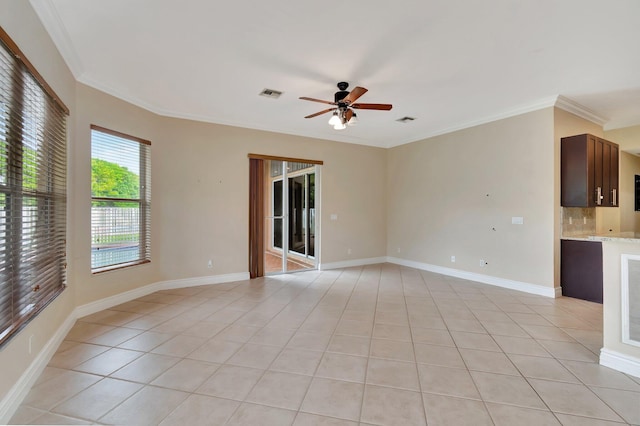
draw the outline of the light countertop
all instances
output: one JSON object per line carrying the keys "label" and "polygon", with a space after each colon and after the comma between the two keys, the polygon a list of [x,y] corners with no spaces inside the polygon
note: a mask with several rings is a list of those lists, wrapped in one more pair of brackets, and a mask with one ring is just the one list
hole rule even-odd
{"label": "light countertop", "polygon": [[623,242],[640,243],[640,233],[636,232],[621,232],[619,233],[613,233],[591,234],[582,234],[562,236],[561,239],[567,240],[590,241],[616,241]]}

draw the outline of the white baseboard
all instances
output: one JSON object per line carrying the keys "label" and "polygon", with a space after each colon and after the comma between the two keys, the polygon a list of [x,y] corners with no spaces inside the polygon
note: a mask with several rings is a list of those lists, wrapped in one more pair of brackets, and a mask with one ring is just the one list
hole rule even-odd
{"label": "white baseboard", "polygon": [[387,257],[386,261],[391,263],[441,274],[501,287],[538,295],[554,298],[561,294],[561,287],[549,287],[512,280],[450,268],[403,259],[392,257]]}
{"label": "white baseboard", "polygon": [[179,288],[192,287],[205,285],[218,284],[238,281],[249,280],[250,278],[249,272],[242,272],[240,273],[232,273],[228,274],[199,277],[181,279],[164,281],[156,283],[158,290],[163,290]]}
{"label": "white baseboard", "polygon": [[554,288],[555,292],[555,298],[563,297],[562,296],[562,287],[560,286],[558,286]]}
{"label": "white baseboard", "polygon": [[640,359],[615,351],[603,348],[602,348],[600,353],[599,364],[636,377],[640,377]]}
{"label": "white baseboard", "polygon": [[208,276],[162,281],[151,284],[129,291],[122,293],[80,306],[76,307],[77,318],[80,318],[147,295],[162,290],[226,283],[230,282],[247,280],[250,278],[248,272],[234,273],[229,274]]}
{"label": "white baseboard", "polygon": [[74,311],[76,318],[81,318],[112,307],[147,295],[157,291],[157,283],[153,283],[145,286],[121,293],[79,306]]}
{"label": "white baseboard", "polygon": [[74,309],[55,332],[19,379],[0,402],[0,425],[8,423],[52,357],[63,340],[75,323],[77,319],[118,305],[152,293],[156,291],[176,288],[180,288],[203,285],[218,284],[238,281],[249,280],[249,272],[190,278],[157,282],[132,290],[79,306]]}
{"label": "white baseboard", "polygon": [[76,319],[74,310],[51,337],[26,370],[19,379],[0,402],[0,424],[8,424],[18,408],[53,356],[61,343],[73,326]]}
{"label": "white baseboard", "polygon": [[352,260],[342,261],[327,263],[321,263],[319,266],[319,270],[324,270],[344,268],[384,263],[387,261],[387,257],[379,257],[375,258],[371,258],[357,259]]}

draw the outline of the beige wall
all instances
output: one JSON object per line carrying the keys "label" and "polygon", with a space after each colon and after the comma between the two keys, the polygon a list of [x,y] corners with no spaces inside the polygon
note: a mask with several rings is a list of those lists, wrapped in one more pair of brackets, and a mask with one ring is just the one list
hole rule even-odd
{"label": "beige wall", "polygon": [[[385,256],[386,245],[385,224],[385,174],[386,153],[384,149],[293,136],[158,116],[99,91],[80,84],[77,91],[78,116],[76,130],[78,142],[76,149],[75,180],[80,201],[73,206],[76,211],[74,244],[78,247],[76,280],[83,283],[77,290],[77,304],[81,305],[158,281],[247,272],[248,268],[248,153],[254,153],[323,160],[321,183],[322,220],[321,263]],[[152,141],[152,262],[146,265],[94,275],[90,271],[90,127],[95,124]],[[329,213],[338,213],[338,221],[329,221]],[[209,259],[213,259],[213,269],[206,267]],[[347,255],[347,248],[353,249],[351,256]]]}
{"label": "beige wall", "polygon": [[633,150],[640,150],[640,125],[636,126],[618,129],[608,130],[604,133],[605,140],[606,139],[616,143],[620,145],[620,150],[624,151]]}
{"label": "beige wall", "polygon": [[606,139],[619,144],[620,148],[620,181],[619,185],[620,193],[620,205],[619,209],[620,221],[620,231],[633,231],[640,232],[640,213],[634,211],[634,197],[633,199],[634,174],[640,174],[638,167],[640,159],[634,156],[635,160],[632,160],[632,156],[624,151],[632,151],[636,153],[640,151],[640,125],[626,128],[610,130],[606,131],[604,135]]}
{"label": "beige wall", "polygon": [[[162,261],[160,272],[164,280],[212,274],[206,264],[208,259],[213,259],[213,275],[247,271],[248,255],[248,153],[254,153],[325,161],[321,171],[321,263],[325,264],[353,259],[381,257],[386,255],[385,212],[386,153],[384,149],[176,119],[163,118],[151,149],[157,153],[153,165],[153,227],[161,243],[159,256]],[[338,214],[338,221],[330,221],[330,214]],[[353,253],[346,254],[350,247]]]}
{"label": "beige wall", "polygon": [[[554,159],[553,108],[548,108],[390,149],[388,153],[388,241],[387,248],[389,255],[404,259],[548,287],[554,287]],[[524,216],[524,225],[511,225],[513,216]],[[480,268],[480,259],[486,260],[489,264]],[[456,255],[456,263],[449,262],[452,255]]]}
{"label": "beige wall", "polygon": [[[71,206],[75,219],[70,231],[70,240],[74,248],[74,273],[68,279],[76,284],[76,302],[79,306],[149,284],[160,280],[160,259],[155,255],[159,250],[160,243],[154,234],[154,213],[157,209],[153,204],[152,193],[152,238],[151,243],[152,263],[93,275],[90,268],[91,258],[91,168],[90,164],[91,152],[90,125],[93,124],[152,141],[155,137],[160,119],[156,115],[81,84],[77,84],[77,102],[78,110],[74,132],[77,143],[74,148],[74,158],[68,169],[74,173],[73,183],[76,200]],[[153,165],[159,154],[152,145],[152,180],[156,177]]]}
{"label": "beige wall", "polygon": [[620,154],[619,188],[620,232],[640,232],[640,212],[635,211],[635,176],[640,174],[640,157],[623,151]]}
{"label": "beige wall", "polygon": [[[71,114],[67,121],[68,128],[73,130],[76,107],[75,102],[75,82],[73,77],[28,2],[23,0],[3,0],[1,6],[0,25],[12,38],[30,61],[71,111]],[[1,401],[42,349],[49,339],[63,323],[75,306],[74,293],[75,287],[71,282],[68,288],[36,318],[0,349],[0,401]],[[69,158],[71,158],[75,141],[71,130],[69,136]],[[73,204],[75,195],[72,190],[71,177],[69,175],[69,205]],[[69,208],[68,223],[72,224],[74,220],[73,211]],[[29,339],[32,335],[32,352],[28,351]],[[71,274],[74,266],[70,261],[68,270]],[[68,247],[68,252],[73,256],[73,247]]]}

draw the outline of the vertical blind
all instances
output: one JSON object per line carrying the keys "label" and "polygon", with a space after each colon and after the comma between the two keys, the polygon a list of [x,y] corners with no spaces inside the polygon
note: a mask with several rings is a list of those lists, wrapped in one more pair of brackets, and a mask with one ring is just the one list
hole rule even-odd
{"label": "vertical blind", "polygon": [[66,256],[66,108],[53,97],[50,90],[8,37],[4,31],[0,32],[0,344],[4,343],[64,289],[66,280]]}
{"label": "vertical blind", "polygon": [[150,142],[94,125],[91,129],[92,205],[91,212],[91,266],[94,273],[150,261]]}
{"label": "vertical blind", "polygon": [[265,160],[249,158],[250,183],[249,192],[249,266],[250,278],[255,278],[264,276],[264,207],[264,166]]}

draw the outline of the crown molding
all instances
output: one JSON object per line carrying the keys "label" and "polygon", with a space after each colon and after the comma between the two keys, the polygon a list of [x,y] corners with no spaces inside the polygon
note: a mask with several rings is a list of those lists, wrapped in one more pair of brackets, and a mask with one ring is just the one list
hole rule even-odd
{"label": "crown molding", "polygon": [[64,24],[51,0],[29,0],[32,7],[65,61],[77,81],[84,73],[84,68],[79,56],[76,51]]}
{"label": "crown molding", "polygon": [[390,145],[385,147],[391,148],[414,142],[415,142],[454,132],[505,119],[551,107],[556,106],[557,102],[557,96],[552,97],[539,100],[530,104],[518,106],[494,115],[484,117],[476,120],[467,121],[456,125],[431,132],[422,136],[409,138]]}
{"label": "crown molding", "polygon": [[640,126],[640,117],[634,117],[632,118],[620,119],[608,121],[604,127],[605,131],[613,130],[630,127]]}
{"label": "crown molding", "polygon": [[609,120],[593,111],[570,99],[559,94],[555,103],[555,107],[559,108],[565,111],[596,124],[600,126],[604,126]]}

